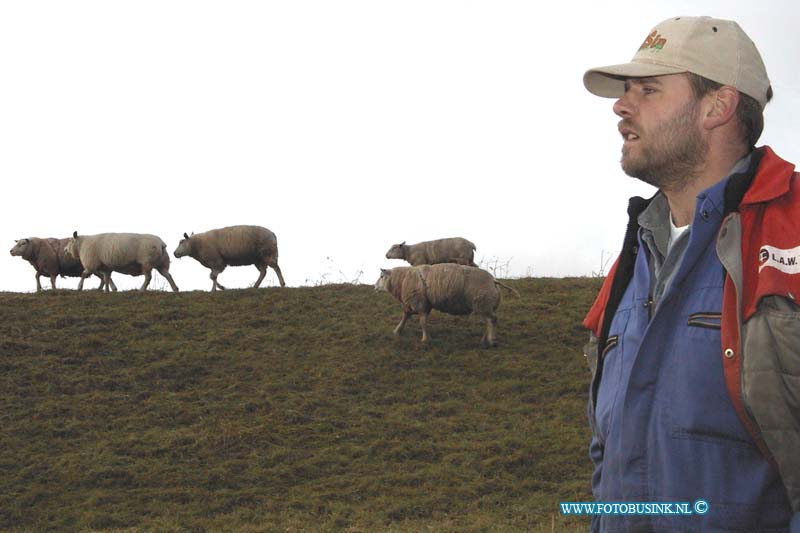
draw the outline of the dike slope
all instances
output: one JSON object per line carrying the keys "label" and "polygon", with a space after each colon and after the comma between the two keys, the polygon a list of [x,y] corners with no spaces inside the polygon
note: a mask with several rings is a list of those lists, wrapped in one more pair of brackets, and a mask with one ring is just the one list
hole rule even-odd
{"label": "dike slope", "polygon": [[580,323],[602,281],[596,278],[503,280],[522,294],[520,299],[505,293],[499,312],[498,348],[480,349],[483,325],[477,317],[454,317],[434,312],[429,323],[432,345],[421,347],[419,324],[411,319],[401,339],[390,335],[401,314],[398,302],[364,284],[179,293],[45,291],[38,294],[0,293],[0,530],[302,530],[405,531],[409,530],[516,531],[586,528],[586,520],[563,520],[557,502],[590,500],[589,434],[585,417],[588,375],[581,348],[587,336]]}

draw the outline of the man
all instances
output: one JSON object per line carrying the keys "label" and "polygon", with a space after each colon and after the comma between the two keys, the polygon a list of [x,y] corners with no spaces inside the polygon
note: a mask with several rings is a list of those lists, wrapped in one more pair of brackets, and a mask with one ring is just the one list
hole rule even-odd
{"label": "man", "polygon": [[650,32],[630,63],[592,69],[585,73],[584,86],[595,95],[617,98],[613,106],[623,140],[621,167],[627,173],[659,188],[652,199],[631,198],[628,211],[630,218],[622,250],[584,324],[593,332],[586,352],[593,374],[588,411],[593,434],[590,451],[595,467],[592,483],[597,502],[689,502],[703,501],[692,515],[610,515],[593,517],[592,530],[768,531],[800,531],[800,306],[794,301],[800,297],[800,175],[768,147],[754,148],[763,126],[763,108],[772,96],[770,81],[755,45],[735,22],[703,17],[676,17],[662,22]]}

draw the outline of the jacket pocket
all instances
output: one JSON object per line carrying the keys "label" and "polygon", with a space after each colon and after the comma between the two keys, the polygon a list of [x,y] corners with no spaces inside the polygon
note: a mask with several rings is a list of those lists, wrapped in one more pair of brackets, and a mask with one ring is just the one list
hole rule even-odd
{"label": "jacket pocket", "polygon": [[598,362],[602,363],[603,360],[610,350],[617,346],[619,339],[619,335],[610,336],[607,340],[603,348],[602,352],[598,354],[599,351],[598,340],[596,336],[591,333],[590,340],[583,346],[584,356],[586,357],[588,366],[591,371],[592,376],[592,380],[594,380],[597,368]]}
{"label": "jacket pocket", "polygon": [[602,367],[602,374],[597,393],[597,399],[595,409],[595,423],[599,440],[604,443],[608,438],[613,425],[612,421],[617,416],[616,411],[617,400],[620,395],[624,396],[624,389],[626,377],[622,350],[624,344],[619,335],[610,335],[604,344],[598,358],[598,367]]}
{"label": "jacket pocket", "polygon": [[617,346],[619,339],[619,335],[613,335],[608,338],[606,342],[602,352],[599,359],[603,360],[610,350]]}
{"label": "jacket pocket", "polygon": [[[755,315],[745,324],[743,338],[746,350],[745,369],[755,368],[756,370],[773,369],[787,376],[800,377],[800,306],[782,297],[776,296],[770,296],[762,299]],[[773,360],[774,365],[766,361]]]}
{"label": "jacket pocket", "polygon": [[721,312],[698,312],[691,314],[688,318],[687,325],[690,327],[695,327],[716,330],[720,330],[721,326]]}
{"label": "jacket pocket", "polygon": [[734,410],[730,408],[730,402],[722,368],[720,329],[721,313],[713,301],[702,301],[680,320],[685,326],[675,333],[666,356],[668,359],[664,369],[667,378],[666,389],[660,400],[670,420],[673,437],[719,443],[725,446],[734,444],[755,449],[750,442],[749,436],[741,424]]}
{"label": "jacket pocket", "polygon": [[794,501],[800,500],[800,456],[797,452],[800,447],[800,433],[797,429],[800,425],[800,306],[781,296],[769,296],[762,299],[756,313],[744,324],[742,338],[742,395],[746,406],[760,427],[762,435],[776,462],[790,499]]}

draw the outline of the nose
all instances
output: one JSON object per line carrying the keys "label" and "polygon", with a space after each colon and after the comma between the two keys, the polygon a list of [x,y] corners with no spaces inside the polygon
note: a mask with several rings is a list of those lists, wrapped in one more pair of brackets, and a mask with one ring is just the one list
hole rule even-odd
{"label": "nose", "polygon": [[615,114],[622,118],[628,118],[632,116],[633,108],[627,92],[623,96],[616,100],[613,106],[613,110]]}

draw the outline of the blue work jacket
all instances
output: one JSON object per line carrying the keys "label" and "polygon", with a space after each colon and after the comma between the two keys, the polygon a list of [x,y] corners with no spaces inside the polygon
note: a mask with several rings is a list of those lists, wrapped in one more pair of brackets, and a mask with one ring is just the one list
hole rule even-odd
{"label": "blue work jacket", "polygon": [[765,458],[739,420],[727,392],[720,357],[720,321],[725,273],[714,249],[723,214],[725,180],[698,196],[688,244],[678,268],[657,306],[651,303],[650,255],[639,234],[633,276],[614,315],[599,364],[603,364],[594,411],[590,400],[590,418],[593,430],[590,454],[595,466],[592,483],[595,501],[603,502],[708,502],[708,512],[686,516],[605,516],[593,518],[593,530],[702,531],[786,531],[792,515],[784,487],[774,467]]}

